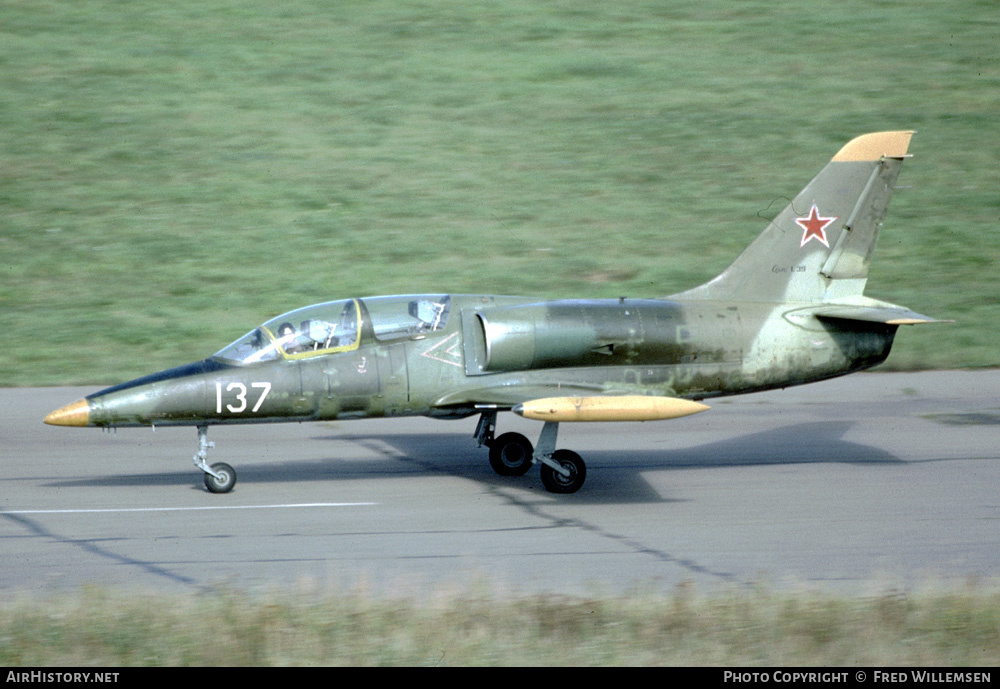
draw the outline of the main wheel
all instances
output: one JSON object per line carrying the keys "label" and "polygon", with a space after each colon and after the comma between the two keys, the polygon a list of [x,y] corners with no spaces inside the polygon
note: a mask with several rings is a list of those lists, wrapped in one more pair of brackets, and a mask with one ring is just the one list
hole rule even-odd
{"label": "main wheel", "polygon": [[541,468],[541,477],[543,485],[550,493],[567,494],[574,493],[582,487],[586,477],[586,467],[581,457],[575,452],[568,450],[556,450],[551,458],[569,472],[569,476],[564,476],[547,465],[543,464]]}
{"label": "main wheel", "polygon": [[505,433],[497,438],[490,444],[489,459],[491,465],[497,474],[504,476],[519,476],[525,474],[532,466],[533,447],[530,441],[524,436],[518,433]]}
{"label": "main wheel", "polygon": [[205,485],[210,492],[217,493],[226,493],[232,490],[236,482],[236,473],[232,466],[225,463],[217,463],[211,465],[211,469],[221,477],[218,479],[207,472],[205,475]]}

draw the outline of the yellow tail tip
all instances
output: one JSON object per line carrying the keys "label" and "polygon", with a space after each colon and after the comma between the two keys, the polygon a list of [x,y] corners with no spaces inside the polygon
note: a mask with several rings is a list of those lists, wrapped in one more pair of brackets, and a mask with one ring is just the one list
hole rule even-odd
{"label": "yellow tail tip", "polygon": [[892,158],[898,158],[906,155],[911,137],[916,132],[912,131],[888,131],[866,134],[855,138],[842,147],[838,153],[834,156],[833,161],[876,161],[883,157]]}
{"label": "yellow tail tip", "polygon": [[56,410],[47,415],[44,419],[44,423],[51,425],[83,427],[89,425],[89,405],[86,399],[82,399]]}

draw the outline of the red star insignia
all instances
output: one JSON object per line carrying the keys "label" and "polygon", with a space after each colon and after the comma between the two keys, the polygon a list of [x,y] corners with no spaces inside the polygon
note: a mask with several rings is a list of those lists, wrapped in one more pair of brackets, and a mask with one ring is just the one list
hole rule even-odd
{"label": "red star insignia", "polygon": [[825,229],[828,225],[837,219],[837,217],[824,217],[820,216],[817,205],[813,203],[808,217],[796,218],[795,221],[804,230],[800,245],[801,249],[807,242],[815,238],[829,249],[829,244],[826,236]]}

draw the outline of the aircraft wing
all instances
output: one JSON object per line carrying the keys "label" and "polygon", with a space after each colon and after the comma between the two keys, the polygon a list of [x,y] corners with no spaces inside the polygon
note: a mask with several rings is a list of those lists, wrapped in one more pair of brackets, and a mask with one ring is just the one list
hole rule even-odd
{"label": "aircraft wing", "polygon": [[440,397],[431,404],[435,407],[447,407],[469,405],[495,406],[502,408],[511,408],[518,404],[541,398],[572,396],[584,397],[589,396],[601,396],[605,394],[601,388],[569,385],[503,385],[497,386],[453,391]]}
{"label": "aircraft wing", "polygon": [[567,422],[612,421],[645,421],[677,418],[708,410],[708,406],[696,401],[681,398],[650,395],[623,394],[573,386],[502,386],[449,393],[436,401],[434,406],[443,407],[466,404],[491,405],[509,408],[521,417],[544,421]]}

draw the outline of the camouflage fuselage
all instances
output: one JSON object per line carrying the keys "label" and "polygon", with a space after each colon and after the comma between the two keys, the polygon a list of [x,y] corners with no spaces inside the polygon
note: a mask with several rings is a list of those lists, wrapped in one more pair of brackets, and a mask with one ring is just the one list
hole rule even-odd
{"label": "camouflage fuselage", "polygon": [[888,355],[897,326],[820,318],[809,313],[808,304],[637,299],[540,301],[526,298],[465,295],[451,295],[447,324],[428,333],[376,335],[364,298],[359,300],[360,333],[354,346],[316,355],[281,356],[269,361],[239,365],[212,358],[105,389],[86,398],[89,426],[200,425],[413,415],[458,419],[488,409],[506,410],[529,399],[557,395],[645,395],[699,399],[757,391],[816,381],[868,368],[882,362]]}

